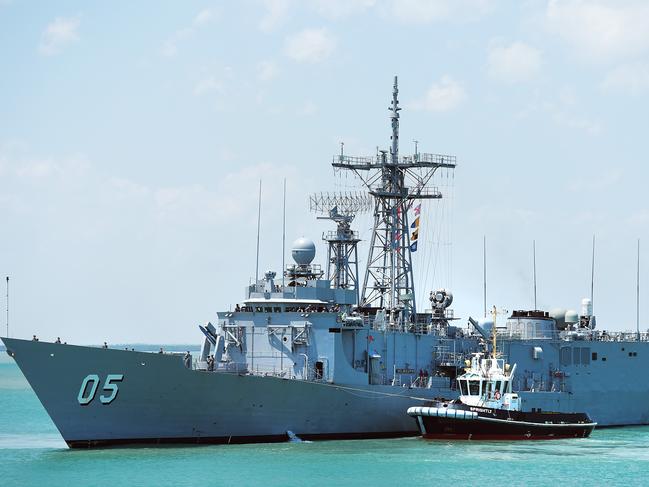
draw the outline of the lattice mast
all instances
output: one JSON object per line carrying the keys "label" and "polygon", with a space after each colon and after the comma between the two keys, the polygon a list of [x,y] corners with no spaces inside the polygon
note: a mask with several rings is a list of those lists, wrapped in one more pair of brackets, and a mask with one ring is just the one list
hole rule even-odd
{"label": "lattice mast", "polygon": [[317,218],[331,220],[336,223],[336,230],[324,233],[322,238],[327,244],[327,259],[328,263],[326,277],[330,281],[333,288],[338,288],[355,290],[357,304],[359,300],[358,267],[358,255],[357,246],[360,241],[358,232],[351,229],[351,224],[357,214],[368,212],[372,206],[371,196],[361,194],[337,194],[321,193],[310,196],[310,207],[311,211],[322,213],[326,215]]}
{"label": "lattice mast", "polygon": [[360,302],[360,306],[368,308],[383,308],[389,310],[390,325],[402,325],[412,320],[416,312],[416,307],[408,213],[415,201],[423,199],[437,199],[443,197],[437,189],[426,186],[438,168],[454,168],[456,164],[455,156],[419,153],[409,156],[399,157],[399,118],[398,81],[395,75],[392,100],[389,108],[392,131],[390,152],[381,151],[374,157],[357,157],[344,155],[334,156],[332,166],[336,169],[352,170],[367,188],[369,193],[374,199],[374,222]]}

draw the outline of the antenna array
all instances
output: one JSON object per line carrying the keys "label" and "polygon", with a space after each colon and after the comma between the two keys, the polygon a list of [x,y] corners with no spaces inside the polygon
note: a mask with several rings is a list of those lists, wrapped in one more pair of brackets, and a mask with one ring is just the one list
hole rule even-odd
{"label": "antenna array", "polygon": [[320,193],[309,196],[309,207],[312,212],[324,214],[328,214],[333,208],[337,208],[338,215],[355,215],[369,212],[372,207],[372,200],[371,196],[361,193]]}
{"label": "antenna array", "polygon": [[351,224],[356,214],[368,212],[372,207],[372,200],[370,196],[360,193],[318,193],[310,196],[310,210],[317,213],[326,214],[317,218],[333,220],[337,225],[336,230],[327,232],[322,237],[328,246],[328,264],[326,277],[334,288],[356,290],[356,303],[359,297],[357,244],[360,240],[358,233],[351,229]]}

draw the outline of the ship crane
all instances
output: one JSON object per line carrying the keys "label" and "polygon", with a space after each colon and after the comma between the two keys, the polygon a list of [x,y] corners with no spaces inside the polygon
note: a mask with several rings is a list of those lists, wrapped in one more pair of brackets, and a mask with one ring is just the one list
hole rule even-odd
{"label": "ship crane", "polygon": [[368,157],[349,156],[342,153],[333,157],[332,167],[336,170],[348,170],[353,172],[366,188],[374,203],[374,220],[367,263],[359,305],[371,312],[385,308],[389,313],[391,328],[402,329],[416,317],[416,307],[408,212],[418,200],[443,198],[440,190],[428,185],[436,171],[441,168],[454,169],[456,165],[456,156],[414,152],[413,156],[399,156],[399,117],[398,83],[395,75],[392,100],[389,108],[392,132],[390,150],[377,151],[377,155]]}

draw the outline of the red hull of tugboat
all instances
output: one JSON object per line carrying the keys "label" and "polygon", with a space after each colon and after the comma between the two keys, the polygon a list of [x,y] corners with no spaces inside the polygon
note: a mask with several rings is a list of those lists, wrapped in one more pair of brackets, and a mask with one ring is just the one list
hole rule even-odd
{"label": "red hull of tugboat", "polygon": [[[423,438],[431,440],[463,440],[470,441],[468,440],[479,441],[508,441],[531,440],[551,440],[576,438],[573,436],[537,436],[503,435],[463,434],[433,434],[429,435],[423,435]],[[576,437],[581,438],[581,435]]]}
{"label": "red hull of tugboat", "polygon": [[596,426],[585,413],[532,413],[481,408],[473,408],[463,405],[452,407],[438,403],[442,408],[418,408],[408,413],[416,419],[423,437],[427,439],[460,440],[544,440],[588,437]]}

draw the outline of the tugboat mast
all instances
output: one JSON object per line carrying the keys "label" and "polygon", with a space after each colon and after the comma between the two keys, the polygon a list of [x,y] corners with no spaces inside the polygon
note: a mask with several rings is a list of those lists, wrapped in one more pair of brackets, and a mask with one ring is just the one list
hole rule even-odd
{"label": "tugboat mast", "polygon": [[374,199],[374,221],[367,264],[359,306],[368,309],[384,309],[389,312],[390,325],[394,328],[405,328],[405,324],[414,321],[416,313],[415,291],[412,265],[410,224],[408,214],[415,201],[423,199],[438,199],[443,196],[438,190],[427,186],[434,173],[440,168],[456,168],[456,156],[420,153],[408,156],[399,156],[399,118],[398,81],[395,75],[391,103],[389,107],[392,132],[389,159],[386,151],[379,151],[375,157],[359,157],[342,154],[334,156],[332,164],[333,168],[353,171],[367,188],[369,193]]}

